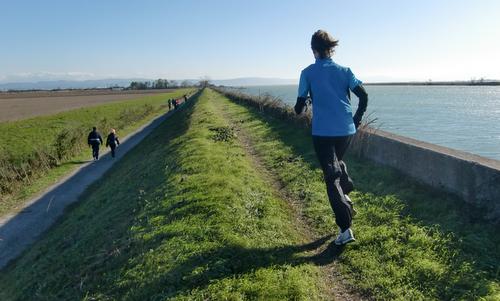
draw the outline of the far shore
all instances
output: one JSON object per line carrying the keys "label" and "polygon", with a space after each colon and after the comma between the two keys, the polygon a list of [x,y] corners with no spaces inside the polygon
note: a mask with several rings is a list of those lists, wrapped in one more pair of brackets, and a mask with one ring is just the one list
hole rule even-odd
{"label": "far shore", "polygon": [[416,82],[390,82],[364,83],[364,85],[378,85],[391,86],[395,85],[400,86],[500,86],[500,81],[494,80],[490,81],[482,80],[478,80],[476,81],[438,81]]}

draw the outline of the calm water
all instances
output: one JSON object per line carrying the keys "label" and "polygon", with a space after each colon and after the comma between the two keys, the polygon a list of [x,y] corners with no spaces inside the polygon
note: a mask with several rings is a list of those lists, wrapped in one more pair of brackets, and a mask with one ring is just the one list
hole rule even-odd
{"label": "calm water", "polygon": [[[372,113],[372,118],[378,118],[375,127],[404,136],[476,154],[486,157],[500,160],[500,86],[492,87],[484,86],[478,87],[458,86],[365,86],[369,96],[369,101],[367,113]],[[287,86],[259,86],[243,88],[243,92],[256,95],[267,93],[279,97],[288,103],[293,105],[296,99],[297,86],[289,85]],[[353,95],[354,111],[357,106],[357,98]]]}

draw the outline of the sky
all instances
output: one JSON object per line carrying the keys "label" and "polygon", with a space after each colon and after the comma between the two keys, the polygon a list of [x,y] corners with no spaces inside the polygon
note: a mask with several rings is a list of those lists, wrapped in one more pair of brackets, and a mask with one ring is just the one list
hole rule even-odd
{"label": "sky", "polygon": [[297,79],[302,69],[314,62],[310,47],[310,36],[318,29],[325,29],[340,41],[333,58],[339,64],[350,67],[359,79],[366,81],[451,80],[468,80],[474,78],[500,79],[500,0],[422,0],[418,1],[378,0],[339,1],[335,0],[286,1],[280,0],[145,0],[141,1],[95,0],[78,1],[74,0],[0,0],[0,82],[66,79],[75,80],[110,78],[157,78],[178,79],[260,77]]}

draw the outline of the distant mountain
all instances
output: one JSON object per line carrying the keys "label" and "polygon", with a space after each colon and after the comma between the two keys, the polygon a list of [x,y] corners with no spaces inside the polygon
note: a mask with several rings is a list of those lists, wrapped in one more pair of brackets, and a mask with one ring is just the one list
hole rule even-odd
{"label": "distant mountain", "polygon": [[298,80],[296,79],[269,78],[253,77],[246,77],[244,78],[239,78],[219,80],[211,80],[211,84],[212,83],[216,85],[235,86],[253,86],[274,85],[282,85],[297,84]]}
{"label": "distant mountain", "polygon": [[[116,86],[127,87],[133,81],[152,81],[156,79],[138,78],[130,78],[126,79],[109,79],[87,80],[57,80],[28,82],[16,82],[0,83],[0,91],[13,90],[34,90],[69,89],[106,88]],[[240,78],[217,80],[211,80],[211,83],[216,85],[235,86],[246,86],[269,85],[279,85],[296,84],[298,80],[290,79],[271,78],[249,77],[244,78]],[[199,79],[187,79],[188,82],[193,83],[199,82]],[[180,83],[185,80],[174,80]]]}
{"label": "distant mountain", "polygon": [[20,82],[4,83],[0,83],[0,90],[25,90],[38,89],[42,90],[61,89],[76,89],[99,88],[106,88],[116,86],[120,86],[124,87],[129,86],[131,81],[145,81],[150,79],[102,79],[98,80],[85,80],[81,81],[63,80],[44,81],[32,82]]}

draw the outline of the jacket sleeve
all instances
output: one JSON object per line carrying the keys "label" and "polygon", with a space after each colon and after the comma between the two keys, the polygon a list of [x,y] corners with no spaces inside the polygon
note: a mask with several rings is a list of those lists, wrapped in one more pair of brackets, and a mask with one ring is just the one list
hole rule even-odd
{"label": "jacket sleeve", "polygon": [[354,88],[353,92],[359,99],[359,103],[356,112],[353,117],[353,120],[356,128],[358,128],[361,123],[362,118],[367,108],[368,102],[368,95],[362,84],[360,84]]}
{"label": "jacket sleeve", "polygon": [[347,74],[349,85],[349,89],[354,92],[354,89],[363,83],[362,82],[362,81],[356,78],[356,77],[353,73],[349,67],[347,70]]}
{"label": "jacket sleeve", "polygon": [[303,98],[307,98],[307,97],[310,93],[310,84],[306,74],[306,71],[305,70],[301,72],[299,83],[298,92],[298,97]]}

